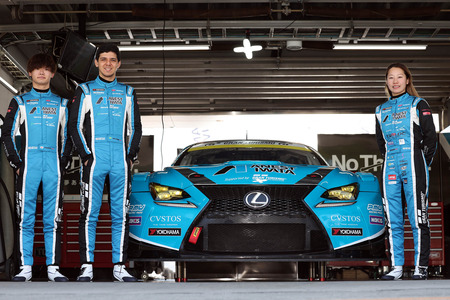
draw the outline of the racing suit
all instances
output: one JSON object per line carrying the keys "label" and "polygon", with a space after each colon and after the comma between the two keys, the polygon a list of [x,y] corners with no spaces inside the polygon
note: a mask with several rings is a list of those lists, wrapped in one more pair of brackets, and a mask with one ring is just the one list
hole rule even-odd
{"label": "racing suit", "polygon": [[[7,158],[13,168],[20,171],[16,181],[16,211],[18,218],[18,234],[20,265],[33,265],[33,248],[36,205],[38,191],[41,181],[43,190],[43,220],[46,261],[46,265],[58,265],[60,261],[61,243],[61,231],[60,224],[62,216],[63,181],[62,177],[67,161],[70,161],[71,142],[67,142],[67,122],[68,118],[67,101],[49,91],[42,91],[33,89],[29,92],[15,97],[11,100],[5,119],[2,132],[2,136]],[[15,138],[19,130],[22,135],[20,153]]]}
{"label": "racing suit", "polygon": [[[128,219],[129,197],[131,190],[131,163],[137,159],[142,132],[139,109],[136,96],[133,88],[117,82],[117,78],[111,82],[107,82],[98,77],[93,81],[88,82],[79,86],[75,94],[70,113],[69,129],[75,146],[83,162],[81,176],[81,213],[79,226],[80,254],[81,264],[94,262],[94,253],[97,222],[102,200],[105,178],[109,175],[112,246],[112,260],[114,264],[126,262],[126,254],[128,243],[129,224]],[[127,148],[126,143],[128,130],[130,135]]]}
{"label": "racing suit", "polygon": [[387,218],[391,262],[393,266],[404,266],[404,210],[402,200],[402,191],[406,201],[408,215],[413,233],[415,254],[414,258],[416,266],[428,266],[430,249],[430,233],[428,217],[428,189],[429,179],[428,168],[431,164],[437,147],[437,138],[431,110],[427,102],[423,99],[405,93],[397,97],[392,97],[386,102],[376,108],[376,133],[378,145],[381,153],[384,158],[382,188],[383,201]]}

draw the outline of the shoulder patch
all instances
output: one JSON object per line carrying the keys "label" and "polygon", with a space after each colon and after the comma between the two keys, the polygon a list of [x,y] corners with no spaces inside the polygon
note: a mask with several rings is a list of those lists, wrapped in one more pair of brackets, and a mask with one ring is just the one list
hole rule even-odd
{"label": "shoulder patch", "polygon": [[134,89],[133,87],[129,86],[127,86],[127,94],[128,96],[132,96]]}
{"label": "shoulder patch", "polygon": [[62,98],[61,105],[64,107],[66,107],[68,102],[68,99]]}
{"label": "shoulder patch", "polygon": [[85,95],[89,95],[90,94],[90,90],[88,86],[86,85],[88,84],[82,84],[80,85],[79,85],[82,89],[85,94]]}
{"label": "shoulder patch", "polygon": [[14,97],[19,105],[23,105],[24,104],[23,100],[21,96],[16,96]]}
{"label": "shoulder patch", "polygon": [[427,102],[425,100],[419,97],[415,97],[414,101],[413,102],[413,106],[417,106],[418,103],[423,100],[423,101]]}

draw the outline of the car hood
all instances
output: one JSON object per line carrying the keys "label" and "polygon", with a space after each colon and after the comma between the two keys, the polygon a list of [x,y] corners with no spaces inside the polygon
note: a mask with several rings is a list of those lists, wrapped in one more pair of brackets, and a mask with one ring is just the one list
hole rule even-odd
{"label": "car hood", "polygon": [[[168,167],[161,171],[150,174],[150,181],[185,189],[192,185],[258,185],[263,184],[270,185],[274,184],[281,185],[319,185],[326,189],[361,181],[375,181],[375,177],[370,174],[363,176],[363,180],[358,173],[346,172],[334,167],[314,165],[295,165],[283,163],[276,161],[234,161],[221,164],[202,166],[190,166],[186,167],[176,166]],[[327,179],[333,177],[332,183]]]}

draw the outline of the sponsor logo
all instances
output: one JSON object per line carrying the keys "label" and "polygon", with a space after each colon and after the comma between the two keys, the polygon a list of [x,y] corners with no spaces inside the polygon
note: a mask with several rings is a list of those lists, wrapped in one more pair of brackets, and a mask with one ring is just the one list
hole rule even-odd
{"label": "sponsor logo", "polygon": [[430,109],[426,109],[422,110],[422,115],[431,115],[432,114]]}
{"label": "sponsor logo", "polygon": [[34,114],[36,112],[37,108],[35,107],[33,107],[30,112],[29,114]]}
{"label": "sponsor logo", "polygon": [[181,228],[149,228],[149,236],[181,236]]}
{"label": "sponsor logo", "polygon": [[368,209],[369,213],[374,214],[383,214],[383,206],[378,204],[368,204],[367,207],[367,211]]}
{"label": "sponsor logo", "polygon": [[406,118],[406,116],[407,112],[405,111],[404,111],[397,113],[393,113],[392,116],[394,120],[397,120]]}
{"label": "sponsor logo", "polygon": [[386,115],[382,122],[384,122],[382,123],[386,122],[389,116],[387,115]]}
{"label": "sponsor logo", "polygon": [[359,222],[361,221],[361,217],[359,216],[341,215],[332,215],[331,218],[332,221],[347,222]]}
{"label": "sponsor logo", "polygon": [[145,205],[137,204],[135,205],[130,205],[129,212],[132,213],[142,213],[144,211],[145,207]]}
{"label": "sponsor logo", "polygon": [[115,104],[120,105],[121,105],[123,100],[121,97],[109,97],[109,100],[110,104],[117,105]]}
{"label": "sponsor logo", "polygon": [[150,219],[151,222],[161,223],[170,222],[181,222],[182,219],[181,216],[151,216]]}
{"label": "sponsor logo", "polygon": [[57,109],[56,107],[42,107],[42,113],[45,114],[56,115]]}
{"label": "sponsor logo", "polygon": [[105,91],[105,89],[93,89],[93,91]]}
{"label": "sponsor logo", "polygon": [[421,224],[427,224],[428,222],[427,203],[426,198],[426,194],[421,191],[420,194],[421,202],[421,206],[418,210],[417,212],[418,216],[418,223]]}
{"label": "sponsor logo", "polygon": [[141,219],[142,221],[141,217],[129,217],[129,224],[130,226],[137,225],[141,225]]}
{"label": "sponsor logo", "polygon": [[32,99],[25,101],[28,103],[33,102],[37,102],[40,100],[38,99]]}
{"label": "sponsor logo", "polygon": [[248,207],[252,209],[262,209],[266,207],[270,204],[270,199],[269,195],[261,191],[254,191],[246,194],[244,198],[244,204]]}
{"label": "sponsor logo", "polygon": [[100,105],[103,100],[103,97],[101,97],[97,100],[96,104],[98,105],[99,103]]}
{"label": "sponsor logo", "polygon": [[252,165],[251,168],[253,168],[255,172],[266,172],[273,173],[271,172],[286,174],[290,174],[295,175],[294,171],[294,167],[283,166],[277,165]]}
{"label": "sponsor logo", "polygon": [[363,233],[362,228],[332,228],[332,234],[333,236],[337,235],[346,236],[362,236]]}
{"label": "sponsor logo", "polygon": [[396,180],[396,175],[388,175],[388,180]]}
{"label": "sponsor logo", "polygon": [[370,224],[380,225],[384,225],[383,221],[383,217],[377,216],[369,216],[370,220]]}

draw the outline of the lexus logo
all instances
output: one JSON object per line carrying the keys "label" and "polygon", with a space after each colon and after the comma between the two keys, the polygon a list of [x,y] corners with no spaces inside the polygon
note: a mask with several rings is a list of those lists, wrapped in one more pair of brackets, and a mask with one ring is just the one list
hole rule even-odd
{"label": "lexus logo", "polygon": [[248,193],[247,193],[244,198],[244,204],[248,207],[252,209],[262,209],[266,207],[270,204],[270,199],[269,195],[264,192],[260,191],[253,191]]}

